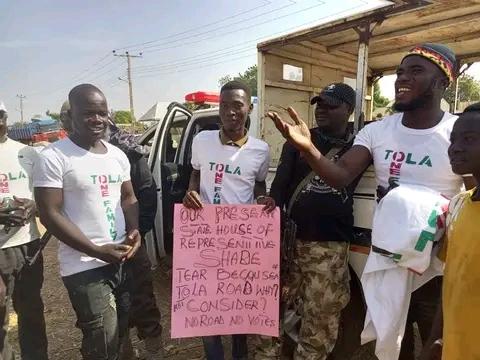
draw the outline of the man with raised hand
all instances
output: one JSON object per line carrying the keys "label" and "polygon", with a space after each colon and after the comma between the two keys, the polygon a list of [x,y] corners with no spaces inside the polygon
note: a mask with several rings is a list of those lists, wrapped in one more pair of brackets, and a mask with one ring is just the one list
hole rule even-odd
{"label": "man with raised hand", "polygon": [[[269,113],[277,128],[288,141],[299,150],[315,172],[330,185],[338,189],[344,188],[373,162],[379,193],[385,193],[391,184],[411,184],[425,186],[448,197],[452,197],[460,192],[463,186],[463,177],[452,172],[447,152],[450,142],[450,134],[457,117],[441,110],[440,104],[446,89],[456,76],[457,64],[455,55],[446,45],[426,43],[415,47],[403,58],[396,72],[394,109],[398,112],[369,125],[360,131],[356,137],[353,147],[335,163],[324,157],[318,149],[313,145],[308,128],[292,107],[287,109],[294,125],[286,123],[275,113]],[[414,359],[413,323],[417,323],[423,343],[428,337],[441,293],[442,277],[436,277],[412,293],[406,328],[399,359]],[[471,186],[471,178],[466,177],[467,187]]]}

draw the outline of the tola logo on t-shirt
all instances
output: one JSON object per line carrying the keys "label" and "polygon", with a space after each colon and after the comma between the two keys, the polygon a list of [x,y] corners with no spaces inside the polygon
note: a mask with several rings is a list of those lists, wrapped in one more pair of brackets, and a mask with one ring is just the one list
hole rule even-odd
{"label": "tola logo on t-shirt", "polygon": [[389,150],[385,150],[386,154],[385,156],[385,160],[391,160],[390,167],[390,179],[397,180],[400,178],[401,172],[401,168],[403,164],[411,165],[432,167],[432,162],[430,156],[428,155],[419,156],[412,153],[407,153],[400,151]]}
{"label": "tola logo on t-shirt", "polygon": [[115,241],[117,236],[116,225],[115,219],[115,215],[112,209],[112,205],[109,199],[102,202],[104,203],[103,204],[107,221],[109,225],[109,233],[111,237],[112,241]]}
{"label": "tola logo on t-shirt", "polygon": [[21,170],[17,173],[11,173],[13,172],[4,173],[0,173],[0,193],[9,193],[9,181],[16,181],[21,179],[25,179],[27,178],[25,173]]}
{"label": "tola logo on t-shirt", "polygon": [[214,191],[213,204],[220,204],[223,179],[225,174],[229,174],[241,176],[241,170],[239,166],[235,167],[227,164],[228,165],[213,162],[209,162],[210,167],[210,171],[215,171]]}
{"label": "tola logo on t-shirt", "polygon": [[105,197],[109,196],[109,184],[113,184],[122,183],[122,179],[121,175],[90,175],[93,184],[96,185],[96,184],[100,185],[101,197]]}

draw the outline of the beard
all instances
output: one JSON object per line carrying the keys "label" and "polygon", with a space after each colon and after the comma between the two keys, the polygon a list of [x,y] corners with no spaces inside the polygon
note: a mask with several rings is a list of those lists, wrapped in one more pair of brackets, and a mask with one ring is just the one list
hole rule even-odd
{"label": "beard", "polygon": [[404,112],[413,111],[422,108],[426,107],[428,104],[432,103],[434,96],[434,91],[433,91],[435,80],[433,80],[426,90],[416,98],[407,103],[399,103],[395,102],[393,105],[393,109],[398,112]]}

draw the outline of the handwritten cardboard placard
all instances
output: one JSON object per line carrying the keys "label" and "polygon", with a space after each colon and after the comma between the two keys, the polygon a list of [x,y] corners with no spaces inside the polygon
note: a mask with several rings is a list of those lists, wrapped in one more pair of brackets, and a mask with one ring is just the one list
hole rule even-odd
{"label": "handwritten cardboard placard", "polygon": [[174,222],[174,238],[172,286],[171,337],[175,338],[235,334],[258,334],[272,336],[279,336],[280,258],[280,216],[278,208],[271,215],[262,211],[262,206],[254,205],[205,205],[201,211],[192,211],[177,203],[175,207]]}

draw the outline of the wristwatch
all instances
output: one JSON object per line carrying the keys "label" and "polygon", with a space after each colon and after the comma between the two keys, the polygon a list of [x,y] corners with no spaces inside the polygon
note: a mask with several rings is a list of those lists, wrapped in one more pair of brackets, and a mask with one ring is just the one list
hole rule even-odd
{"label": "wristwatch", "polygon": [[263,195],[258,196],[256,199],[257,204],[259,200],[260,201],[261,201],[267,198],[267,196]]}

